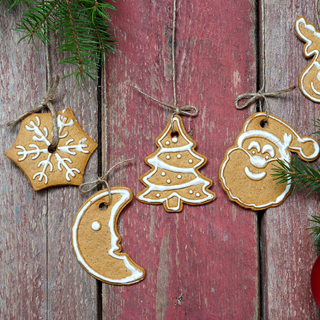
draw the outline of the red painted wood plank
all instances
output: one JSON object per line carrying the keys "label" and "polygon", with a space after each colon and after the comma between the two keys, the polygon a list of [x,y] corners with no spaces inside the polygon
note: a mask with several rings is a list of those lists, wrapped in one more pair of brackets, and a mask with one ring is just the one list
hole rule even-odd
{"label": "red painted wood plank", "polygon": [[[20,126],[16,124],[13,128],[2,127],[0,170],[1,183],[0,190],[1,198],[0,221],[1,228],[0,237],[0,314],[2,319],[45,319],[47,307],[46,235],[47,201],[46,191],[36,192],[31,187],[27,178],[18,167],[5,156],[5,152],[10,148],[16,137]],[[18,10],[5,15],[3,6],[0,15],[0,75],[1,96],[0,101],[1,123],[7,122],[38,103],[45,91],[45,66],[43,54],[37,54],[33,48],[24,44],[17,45],[20,36],[18,32],[11,31],[22,12]],[[37,41],[37,45],[41,44]]]}
{"label": "red painted wood plank", "polygon": [[[304,229],[313,225],[306,220],[312,215],[319,214],[318,194],[306,198],[306,192],[295,192],[279,207],[267,210],[262,221],[262,236],[264,251],[264,286],[265,306],[264,315],[265,319],[319,319],[319,310],[313,301],[310,286],[310,278],[311,268],[316,258],[311,239],[307,237],[309,232]],[[299,75],[309,62],[303,56],[302,49],[304,44],[294,34],[294,23],[297,17],[305,15],[309,22],[316,23],[314,1],[291,1],[287,0],[279,2],[266,1],[266,22],[265,35],[267,40],[266,53],[266,80],[267,90],[284,88],[297,84]],[[288,122],[302,135],[309,135],[314,130],[312,119],[320,118],[320,106],[306,99],[298,89],[291,93],[278,99],[273,99],[269,101],[271,112]]]}
{"label": "red painted wood plank", "polygon": [[[197,3],[178,0],[177,33],[177,73],[178,103],[182,105],[190,104],[199,107],[200,115],[194,119],[183,117],[187,131],[193,129],[193,137],[198,144],[197,150],[208,157],[208,163],[201,173],[214,179],[213,191],[218,195],[215,202],[200,207],[186,206],[181,214],[169,214],[160,206],[150,206],[134,200],[120,216],[120,233],[122,237],[123,251],[129,253],[133,260],[146,269],[147,277],[143,282],[129,287],[103,286],[103,319],[242,319],[256,319],[259,313],[258,288],[257,215],[230,202],[218,183],[218,169],[225,151],[233,142],[250,110],[236,111],[233,105],[234,95],[255,89],[255,6],[249,0],[226,5],[223,1],[202,0]],[[155,2],[130,0],[116,2],[117,11],[112,16],[119,45],[117,54],[109,57],[103,73],[104,104],[103,141],[103,158],[105,165],[109,167],[121,159],[134,157],[134,163],[123,167],[110,176],[111,186],[122,185],[130,187],[135,194],[144,188],[137,178],[150,168],[144,164],[144,158],[156,149],[154,141],[166,125],[171,113],[142,96],[132,87],[136,84],[145,92],[167,103],[172,103],[172,80],[170,56],[172,24],[172,1]]]}

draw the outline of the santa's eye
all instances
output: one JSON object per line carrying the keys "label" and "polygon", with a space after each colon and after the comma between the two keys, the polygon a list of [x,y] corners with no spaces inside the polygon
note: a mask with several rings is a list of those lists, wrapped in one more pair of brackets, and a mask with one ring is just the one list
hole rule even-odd
{"label": "santa's eye", "polygon": [[266,156],[265,159],[268,160],[269,158],[269,156]]}
{"label": "santa's eye", "polygon": [[255,154],[257,152],[253,151],[252,150],[252,154]]}
{"label": "santa's eye", "polygon": [[264,146],[262,150],[262,153],[264,153],[268,152],[271,157],[273,158],[275,156],[275,152],[273,147],[270,145],[268,144]]}
{"label": "santa's eye", "polygon": [[254,148],[258,151],[256,152],[260,152],[261,148],[260,150],[260,144],[256,141],[252,141],[249,145],[248,150],[252,150],[250,149]]}

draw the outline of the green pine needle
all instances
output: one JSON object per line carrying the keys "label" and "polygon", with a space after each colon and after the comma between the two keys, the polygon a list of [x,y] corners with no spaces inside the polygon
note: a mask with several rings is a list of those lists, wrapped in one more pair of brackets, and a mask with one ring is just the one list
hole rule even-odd
{"label": "green pine needle", "polygon": [[318,164],[315,164],[314,167],[309,163],[305,163],[301,161],[298,161],[297,156],[292,160],[292,165],[289,162],[278,159],[277,160],[278,165],[273,165],[275,167],[271,169],[275,172],[271,175],[275,178],[274,179],[278,184],[283,183],[294,184],[294,190],[300,190],[308,188],[311,188],[311,191],[307,194],[309,195],[313,192],[320,190],[320,168]]}
{"label": "green pine needle", "polygon": [[309,219],[307,220],[315,224],[314,225],[313,227],[306,228],[306,230],[311,230],[311,232],[309,234],[309,238],[310,236],[313,240],[313,243],[316,248],[316,250],[319,254],[320,252],[320,216],[312,216],[312,219]]}
{"label": "green pine needle", "polygon": [[109,51],[115,52],[114,46],[115,40],[109,31],[110,29],[110,19],[108,16],[108,10],[115,10],[114,6],[101,0],[45,0],[42,2],[36,2],[33,0],[1,0],[9,11],[18,3],[24,4],[25,10],[17,24],[15,30],[24,33],[18,43],[26,39],[29,43],[33,43],[37,51],[38,51],[34,41],[36,37],[45,45],[51,42],[47,30],[58,37],[58,43],[57,52],[64,53],[65,57],[58,64],[68,63],[76,67],[67,77],[75,74],[79,84],[81,82],[85,83],[88,78],[95,79],[97,75],[96,71],[98,70],[103,53],[108,54]]}

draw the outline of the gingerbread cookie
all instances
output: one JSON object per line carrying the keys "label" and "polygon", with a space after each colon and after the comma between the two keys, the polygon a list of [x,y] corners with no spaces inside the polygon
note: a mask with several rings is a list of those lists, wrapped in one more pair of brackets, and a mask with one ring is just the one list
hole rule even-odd
{"label": "gingerbread cookie", "polygon": [[57,122],[59,130],[59,143],[56,149],[53,153],[49,152],[48,148],[51,144],[52,134],[52,117],[51,113],[36,113],[27,117],[22,121],[18,136],[10,149],[6,153],[7,157],[18,165],[28,178],[35,191],[52,186],[65,185],[79,185],[82,183],[84,171],[88,160],[93,152],[97,148],[97,143],[86,134],[78,123],[71,109],[66,109],[61,111],[57,112]]}
{"label": "gingerbread cookie", "polygon": [[320,33],[313,24],[309,24],[304,17],[299,17],[295,23],[295,30],[296,34],[300,40],[306,42],[303,49],[304,56],[307,58],[313,57],[312,61],[308,65],[299,76],[299,86],[302,93],[309,99],[315,102],[320,102],[320,59],[319,55],[320,47]]}
{"label": "gingerbread cookie", "polygon": [[166,212],[180,212],[183,208],[183,203],[194,205],[204,204],[214,200],[217,196],[209,189],[213,181],[200,174],[199,169],[205,165],[207,161],[206,157],[201,155],[195,151],[196,144],[187,133],[185,129],[181,118],[176,114],[173,119],[175,134],[172,134],[171,119],[162,133],[156,140],[156,144],[159,148],[156,152],[145,158],[145,161],[152,169],[140,177],[140,181],[147,187],[137,195],[137,199],[142,202],[150,204],[163,204]]}
{"label": "gingerbread cookie", "polygon": [[219,171],[219,178],[222,186],[229,196],[230,200],[237,202],[240,206],[254,210],[262,210],[280,205],[291,192],[291,185],[289,180],[288,183],[278,184],[272,177],[273,172],[272,167],[277,163],[277,159],[291,163],[291,152],[297,153],[299,157],[305,161],[312,161],[319,157],[319,145],[317,141],[309,137],[301,137],[294,129],[281,119],[275,116],[270,114],[266,126],[262,128],[262,122],[266,117],[266,113],[262,112],[254,114],[247,119],[242,129],[233,146],[227,150]]}
{"label": "gingerbread cookie", "polygon": [[119,215],[125,206],[130,203],[133,197],[131,189],[123,187],[111,187],[111,204],[104,210],[100,210],[99,205],[109,202],[109,194],[108,190],[104,189],[91,196],[82,206],[75,217],[72,228],[72,243],[75,254],[78,261],[89,274],[99,280],[110,284],[121,285],[129,285],[139,282],[145,278],[145,270],[139,266],[125,253],[120,252],[122,249],[120,244],[121,238],[117,230],[117,223]]}

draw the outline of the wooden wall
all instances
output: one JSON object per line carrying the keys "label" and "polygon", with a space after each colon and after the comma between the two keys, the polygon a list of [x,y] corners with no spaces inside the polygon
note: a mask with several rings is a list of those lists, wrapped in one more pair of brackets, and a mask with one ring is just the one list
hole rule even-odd
{"label": "wooden wall", "polygon": [[[208,164],[200,171],[215,182],[212,189],[217,195],[215,202],[202,206],[186,206],[180,214],[168,214],[162,206],[150,206],[134,200],[121,214],[119,225],[123,248],[147,273],[146,279],[138,284],[123,288],[99,283],[86,273],[76,260],[72,250],[70,234],[73,219],[80,206],[90,195],[81,195],[76,187],[63,187],[34,192],[24,174],[4,155],[17,136],[19,125],[13,128],[1,127],[1,164],[0,255],[0,319],[11,319],[261,319],[319,319],[319,311],[312,299],[309,282],[311,268],[316,256],[306,229],[312,224],[306,220],[319,211],[319,196],[315,194],[306,199],[303,192],[295,192],[281,206],[258,213],[243,209],[228,199],[218,182],[218,169],[227,148],[232,145],[246,118],[255,111],[255,106],[241,111],[234,109],[233,100],[240,93],[257,91],[262,79],[261,56],[262,4],[265,8],[266,69],[265,76],[267,90],[281,89],[297,84],[299,74],[308,63],[301,53],[303,45],[294,34],[294,21],[301,14],[316,25],[314,1],[267,0],[263,3],[249,0],[234,1],[210,0],[188,1],[178,0],[176,46],[178,103],[196,105],[201,112],[197,118],[183,118],[187,131],[191,130],[198,145],[197,150],[208,158]],[[137,84],[143,91],[169,104],[173,102],[171,57],[172,25],[172,1],[118,0],[115,4],[117,9],[111,16],[115,35],[118,41],[117,54],[110,54],[101,68],[101,93],[97,83],[90,83],[89,91],[78,87],[74,78],[66,78],[59,86],[55,103],[58,110],[68,107],[72,108],[80,124],[91,137],[101,141],[101,155],[96,152],[90,159],[83,181],[93,180],[97,175],[99,166],[107,168],[123,159],[134,158],[133,163],[124,165],[110,174],[110,186],[129,186],[135,195],[144,188],[138,177],[149,169],[143,159],[156,150],[155,139],[163,130],[172,113],[139,94],[133,87]],[[3,9],[0,14],[0,112],[2,124],[36,104],[46,92],[45,50],[39,42],[40,54],[25,42],[17,45],[20,34],[11,30],[22,12],[18,10],[6,16]],[[305,98],[297,91],[270,101],[271,112],[288,122],[305,136],[313,131],[312,119],[320,118],[320,107]],[[67,75],[71,67],[57,65],[58,57],[53,44],[50,49],[53,74]]]}

